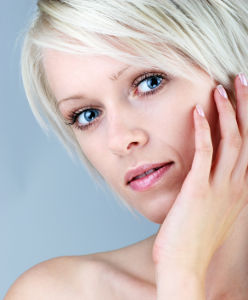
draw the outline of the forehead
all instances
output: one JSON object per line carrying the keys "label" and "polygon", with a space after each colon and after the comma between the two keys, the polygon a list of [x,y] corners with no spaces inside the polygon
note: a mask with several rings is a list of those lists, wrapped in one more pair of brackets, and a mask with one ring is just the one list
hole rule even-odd
{"label": "forehead", "polygon": [[72,54],[50,49],[46,49],[43,53],[43,63],[47,79],[57,99],[65,96],[65,94],[69,93],[73,90],[78,90],[81,85],[82,88],[82,83],[86,81],[89,82],[89,78],[94,79],[95,81],[107,78],[110,80],[114,80],[129,67],[127,64],[106,56],[80,55]]}

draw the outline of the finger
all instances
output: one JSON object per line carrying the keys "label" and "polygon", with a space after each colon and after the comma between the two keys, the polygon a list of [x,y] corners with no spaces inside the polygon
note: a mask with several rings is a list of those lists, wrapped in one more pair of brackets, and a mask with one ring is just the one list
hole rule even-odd
{"label": "finger", "polygon": [[217,108],[219,114],[220,128],[221,139],[217,151],[213,171],[212,178],[215,183],[219,184],[230,179],[230,177],[236,163],[240,150],[242,142],[236,118],[236,114],[229,100],[225,90],[220,84],[215,91],[214,96]]}
{"label": "finger", "polygon": [[194,112],[195,139],[195,152],[192,165],[190,172],[190,176],[193,177],[194,182],[198,182],[200,186],[201,185],[209,182],[209,179],[212,162],[213,149],[211,137],[210,127],[206,118],[203,111],[202,107],[198,104]]}
{"label": "finger", "polygon": [[237,105],[237,118],[238,124],[240,131],[241,136],[244,137],[248,132],[248,88],[246,76],[242,73],[241,73],[237,76],[236,76],[234,84],[235,88],[236,99]]}
{"label": "finger", "polygon": [[235,79],[235,89],[237,105],[237,110],[236,112],[238,125],[242,139],[242,145],[240,153],[235,167],[232,174],[232,179],[237,181],[244,177],[246,173],[248,164],[248,85],[247,80],[244,74],[240,73]]}

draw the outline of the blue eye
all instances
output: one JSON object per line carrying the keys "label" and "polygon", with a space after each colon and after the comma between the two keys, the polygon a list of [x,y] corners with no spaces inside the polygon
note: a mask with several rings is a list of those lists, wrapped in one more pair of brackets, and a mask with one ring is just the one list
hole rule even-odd
{"label": "blue eye", "polygon": [[75,112],[72,112],[69,116],[70,123],[66,123],[67,125],[71,125],[80,130],[84,130],[91,126],[95,125],[96,122],[94,120],[99,117],[99,115],[102,113],[97,109],[90,108]]}
{"label": "blue eye", "polygon": [[135,81],[133,85],[133,86],[135,89],[134,94],[139,96],[152,94],[157,91],[162,87],[164,82],[166,78],[161,74],[156,74],[146,73]]}
{"label": "blue eye", "polygon": [[84,111],[77,114],[77,120],[79,124],[84,126],[87,125],[93,121],[94,121],[94,119],[100,115],[99,111],[96,109],[86,109],[88,110],[84,110]]}
{"label": "blue eye", "polygon": [[154,89],[159,86],[162,80],[162,78],[157,76],[153,76],[151,77],[150,77],[144,80],[138,85],[139,89],[143,89],[142,92],[144,93],[149,92],[149,91]]}

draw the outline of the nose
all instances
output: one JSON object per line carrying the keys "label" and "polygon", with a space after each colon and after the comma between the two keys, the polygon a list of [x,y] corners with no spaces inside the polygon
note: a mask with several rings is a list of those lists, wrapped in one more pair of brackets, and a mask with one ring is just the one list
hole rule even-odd
{"label": "nose", "polygon": [[117,119],[117,117],[113,117],[109,125],[108,132],[108,146],[111,152],[119,156],[123,156],[128,154],[138,148],[143,147],[147,143],[149,139],[148,134],[145,129],[141,128],[140,124],[135,124],[140,126],[138,127],[132,124],[134,123],[129,121],[130,119],[123,117],[120,120],[120,114]]}

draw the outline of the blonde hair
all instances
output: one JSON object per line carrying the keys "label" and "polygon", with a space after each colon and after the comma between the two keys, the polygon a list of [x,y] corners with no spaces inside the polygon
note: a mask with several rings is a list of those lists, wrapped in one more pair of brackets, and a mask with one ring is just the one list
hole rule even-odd
{"label": "blonde hair", "polygon": [[218,82],[223,84],[228,91],[232,102],[235,107],[235,102],[233,80],[236,74],[242,71],[248,74],[248,1],[242,0],[150,0],[38,0],[38,11],[28,26],[23,45],[21,63],[23,83],[30,106],[37,120],[43,129],[48,133],[50,125],[73,159],[76,153],[91,175],[102,184],[104,182],[101,176],[84,155],[71,128],[65,124],[56,105],[56,100],[47,82],[43,66],[43,50],[47,48],[83,55],[106,55],[129,64],[157,66],[173,75],[194,78],[192,66],[199,67],[207,73]]}

